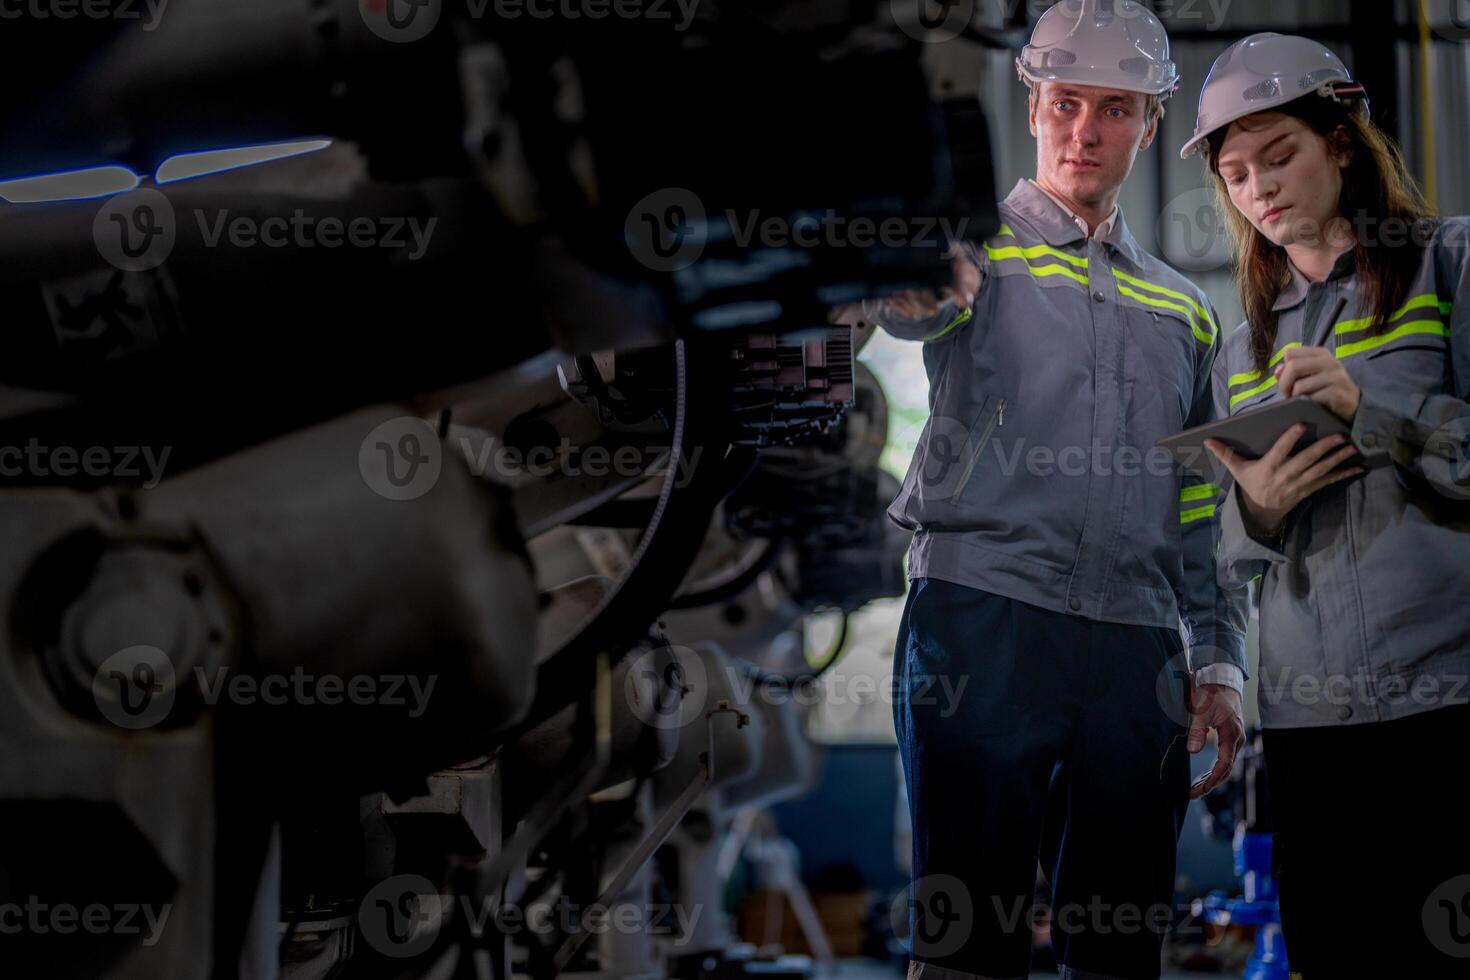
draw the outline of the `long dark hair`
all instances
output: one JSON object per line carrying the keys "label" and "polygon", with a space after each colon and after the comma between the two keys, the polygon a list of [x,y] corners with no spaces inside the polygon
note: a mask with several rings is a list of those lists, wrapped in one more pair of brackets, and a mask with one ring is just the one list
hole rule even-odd
{"label": "long dark hair", "polygon": [[[1351,154],[1345,171],[1338,213],[1360,231],[1369,220],[1377,224],[1376,233],[1366,237],[1359,233],[1355,251],[1356,271],[1363,285],[1367,307],[1374,312],[1369,335],[1380,335],[1407,299],[1436,216],[1427,205],[1397,146],[1369,117],[1362,101],[1342,103],[1330,98],[1310,94],[1272,110],[1301,120],[1334,148]],[[1207,161],[1218,204],[1235,247],[1237,287],[1249,326],[1251,352],[1256,370],[1266,372],[1274,348],[1278,324],[1273,305],[1290,280],[1287,253],[1259,232],[1230,200],[1228,188],[1219,171],[1218,160],[1228,127],[1208,137]],[[1401,227],[1403,239],[1387,241],[1386,230]]]}

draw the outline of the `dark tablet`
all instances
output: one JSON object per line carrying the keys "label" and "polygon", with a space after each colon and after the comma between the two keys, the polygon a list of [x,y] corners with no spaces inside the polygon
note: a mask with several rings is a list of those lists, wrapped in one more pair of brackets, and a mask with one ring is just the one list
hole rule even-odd
{"label": "dark tablet", "polygon": [[[1257,459],[1264,455],[1289,427],[1298,423],[1306,423],[1307,429],[1293,450],[1293,455],[1327,436],[1350,433],[1350,425],[1306,395],[1275,402],[1160,440],[1156,445],[1167,451],[1185,466],[1212,482],[1230,478],[1228,472],[1204,446],[1206,439],[1217,439],[1246,458]],[[1345,461],[1342,466],[1380,465],[1388,459],[1385,453],[1366,458],[1359,456]]]}

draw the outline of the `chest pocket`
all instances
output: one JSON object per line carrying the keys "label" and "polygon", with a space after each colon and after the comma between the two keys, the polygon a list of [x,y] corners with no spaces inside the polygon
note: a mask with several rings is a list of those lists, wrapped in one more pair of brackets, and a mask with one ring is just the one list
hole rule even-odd
{"label": "chest pocket", "polygon": [[1188,417],[1195,381],[1194,343],[1189,320],[1168,310],[1147,311],[1123,307],[1128,342],[1124,357],[1128,383],[1132,387],[1130,415],[1144,414],[1156,397],[1163,415],[1153,423],[1167,429],[1159,437],[1179,431]]}

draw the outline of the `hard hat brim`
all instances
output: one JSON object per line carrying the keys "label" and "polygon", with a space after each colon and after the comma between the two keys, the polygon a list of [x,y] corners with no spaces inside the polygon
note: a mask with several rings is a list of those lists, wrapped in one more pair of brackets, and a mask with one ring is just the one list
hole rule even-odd
{"label": "hard hat brim", "polygon": [[[1283,106],[1301,99],[1312,97],[1325,97],[1320,92],[1310,91],[1304,94],[1292,93],[1285,96],[1264,100],[1258,105],[1249,106],[1239,111],[1228,113],[1221,119],[1212,123],[1208,129],[1200,130],[1181,148],[1180,158],[1185,161],[1202,150],[1204,144],[1211,135],[1227,128],[1236,121],[1258,113],[1276,111]],[[1343,82],[1338,84],[1361,87],[1352,82]],[[1367,102],[1365,97],[1364,102],[1366,108]]]}
{"label": "hard hat brim", "polygon": [[1092,67],[1082,67],[1067,69],[1050,69],[1039,71],[1028,66],[1018,58],[1017,69],[1021,78],[1036,85],[1046,82],[1073,84],[1082,87],[1107,88],[1166,98],[1172,95],[1179,87],[1177,75],[1152,84],[1139,80],[1137,76],[1118,71],[1115,75]]}

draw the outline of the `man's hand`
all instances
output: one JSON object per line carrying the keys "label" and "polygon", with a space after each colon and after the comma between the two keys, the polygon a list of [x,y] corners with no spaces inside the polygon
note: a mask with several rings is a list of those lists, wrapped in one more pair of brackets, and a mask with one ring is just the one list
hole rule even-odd
{"label": "man's hand", "polygon": [[907,319],[920,320],[936,315],[945,300],[951,298],[963,308],[971,307],[981,284],[980,270],[957,250],[950,255],[952,280],[951,286],[945,290],[943,296],[938,296],[926,290],[910,290],[887,297],[883,302],[888,309]]}
{"label": "man's hand", "polygon": [[1205,440],[1205,446],[1230,472],[1239,486],[1248,516],[1264,531],[1275,528],[1300,501],[1329,485],[1365,472],[1361,466],[1335,472],[1336,467],[1357,453],[1356,447],[1343,435],[1327,436],[1292,456],[1290,452],[1308,428],[1303,422],[1287,429],[1264,457],[1252,461],[1237,454],[1218,439]]}
{"label": "man's hand", "polygon": [[1206,746],[1208,732],[1212,729],[1217,732],[1218,757],[1210,772],[1191,787],[1189,799],[1198,799],[1211,791],[1230,775],[1237,755],[1245,740],[1243,717],[1240,694],[1229,686],[1214,684],[1196,686],[1191,683],[1190,705],[1191,721],[1187,742],[1188,751],[1194,755]]}
{"label": "man's hand", "polygon": [[1322,347],[1302,347],[1287,349],[1281,362],[1274,371],[1283,399],[1306,395],[1350,424],[1357,412],[1361,399],[1361,391],[1334,353]]}

